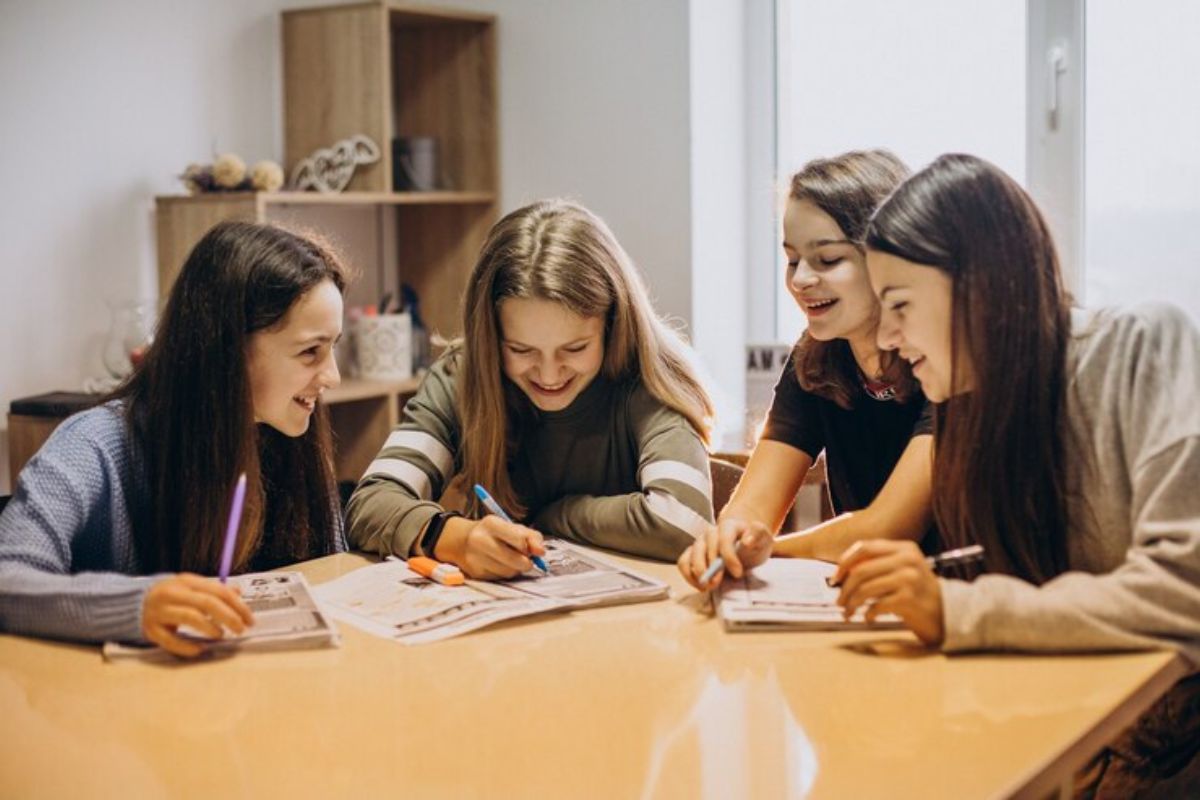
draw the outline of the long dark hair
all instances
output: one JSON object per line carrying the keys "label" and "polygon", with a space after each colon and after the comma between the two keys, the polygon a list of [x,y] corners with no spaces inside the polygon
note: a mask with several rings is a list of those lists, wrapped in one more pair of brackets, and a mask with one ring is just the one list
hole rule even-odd
{"label": "long dark hair", "polygon": [[294,302],[325,279],[344,291],[347,273],[333,252],[316,239],[271,226],[225,221],[212,228],[191,251],[171,291],[152,344],[139,368],[113,396],[124,399],[127,419],[144,460],[151,508],[133,523],[141,568],[147,572],[187,570],[212,574],[218,569],[222,539],[236,476],[244,471],[249,482],[234,562],[235,571],[276,565],[335,551],[340,532],[328,420],[321,403],[305,435],[293,438],[255,422],[246,358],[248,335],[280,324]]}
{"label": "long dark hair", "polygon": [[[896,156],[886,150],[849,151],[836,157],[809,161],[792,178],[788,199],[809,202],[833,218],[847,239],[857,245],[861,241],[872,213],[883,199],[908,176],[908,169]],[[844,340],[817,341],[805,332],[797,343],[793,355],[795,374],[802,388],[830,400],[848,410],[862,394],[857,366],[848,342]],[[905,401],[916,391],[916,384],[907,363],[888,350],[881,354],[882,380],[892,385],[898,400]]]}
{"label": "long dark hair", "polygon": [[[1014,181],[990,163],[969,155],[945,154],[906,181],[876,212],[866,232],[866,247],[947,272],[952,279],[952,396],[935,413],[934,513],[941,532],[951,544],[977,542],[985,547],[987,567],[1041,583],[1066,569],[1066,533],[1064,440],[1065,360],[1070,327],[1070,299],[1064,287],[1050,230],[1032,200]],[[973,385],[962,387],[962,365],[972,367]]]}

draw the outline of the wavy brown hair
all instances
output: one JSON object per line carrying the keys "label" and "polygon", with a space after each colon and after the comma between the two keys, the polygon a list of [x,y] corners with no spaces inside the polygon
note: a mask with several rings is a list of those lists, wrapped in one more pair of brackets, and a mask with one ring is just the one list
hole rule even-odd
{"label": "wavy brown hair", "polygon": [[[987,568],[1041,583],[1066,570],[1066,466],[1064,462],[1066,354],[1070,328],[1070,298],[1064,287],[1050,230],[1035,204],[1020,186],[992,164],[970,155],[943,155],[907,181],[878,209],[867,230],[867,247],[944,271],[952,278],[952,397],[935,412],[934,509],[939,529],[952,546],[975,542],[984,545]],[[973,386],[962,391],[961,364],[972,366]]]}
{"label": "wavy brown hair", "polygon": [[682,414],[706,442],[714,406],[687,360],[682,340],[655,312],[637,269],[604,222],[585,208],[565,200],[546,200],[512,211],[492,228],[470,277],[465,298],[458,399],[462,430],[462,479],[467,487],[477,483],[488,486],[500,504],[523,516],[524,506],[511,484],[507,467],[513,448],[521,391],[504,376],[501,359],[498,303],[508,298],[533,298],[559,302],[579,316],[605,319],[605,352],[600,374],[612,381],[639,380],[657,400]]}
{"label": "wavy brown hair", "polygon": [[341,533],[327,416],[321,403],[306,433],[294,439],[255,421],[246,357],[250,334],[283,324],[288,311],[307,291],[327,279],[344,291],[347,272],[332,250],[311,235],[299,235],[274,226],[225,221],[212,228],[191,251],[174,285],[142,365],[113,396],[124,400],[126,416],[143,457],[150,501],[149,512],[133,522],[140,567],[146,572],[188,570],[212,575],[218,571],[224,531],[236,477],[245,471],[248,485],[233,570],[274,566],[335,551]]}
{"label": "wavy brown hair", "polygon": [[[862,251],[861,242],[871,215],[882,200],[908,176],[908,169],[896,156],[886,150],[849,151],[836,157],[812,160],[791,178],[789,200],[810,202],[834,220],[846,238]],[[802,388],[834,402],[848,410],[862,394],[858,367],[848,342],[844,340],[821,341],[814,339],[805,332],[795,346],[793,356],[795,374]],[[899,401],[906,401],[916,390],[916,383],[906,362],[890,350],[881,352],[882,380],[892,385]]]}

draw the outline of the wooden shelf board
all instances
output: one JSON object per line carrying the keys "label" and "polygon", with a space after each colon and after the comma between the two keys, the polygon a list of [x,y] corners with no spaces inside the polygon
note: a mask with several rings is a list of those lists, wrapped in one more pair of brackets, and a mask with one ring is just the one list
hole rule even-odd
{"label": "wooden shelf board", "polygon": [[270,193],[240,192],[216,192],[193,195],[175,195],[157,196],[157,200],[164,203],[216,203],[243,200],[253,201],[257,198],[266,205],[344,206],[349,205],[486,205],[496,202],[496,193],[487,191],[380,192],[355,192],[333,193],[283,191]]}
{"label": "wooden shelf board", "polygon": [[411,394],[417,391],[421,378],[416,377],[405,380],[388,381],[357,379],[347,379],[342,381],[341,385],[324,393],[322,400],[329,405],[376,398],[396,394]]}

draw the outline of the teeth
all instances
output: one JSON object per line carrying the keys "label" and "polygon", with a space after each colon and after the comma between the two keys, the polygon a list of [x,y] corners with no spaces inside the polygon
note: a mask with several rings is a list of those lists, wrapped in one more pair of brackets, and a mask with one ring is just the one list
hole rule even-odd
{"label": "teeth", "polygon": [[818,308],[826,306],[832,304],[836,299],[828,299],[830,300],[812,301],[807,302],[807,306],[810,308]]}

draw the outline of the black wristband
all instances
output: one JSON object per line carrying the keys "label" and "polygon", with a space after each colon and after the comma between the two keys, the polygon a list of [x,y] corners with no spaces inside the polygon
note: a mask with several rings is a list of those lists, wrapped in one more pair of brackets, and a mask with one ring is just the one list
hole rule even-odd
{"label": "black wristband", "polygon": [[462,514],[452,511],[442,511],[434,515],[428,523],[420,541],[420,549],[423,554],[431,558],[436,558],[434,551],[444,529],[445,524],[450,518],[463,516]]}

